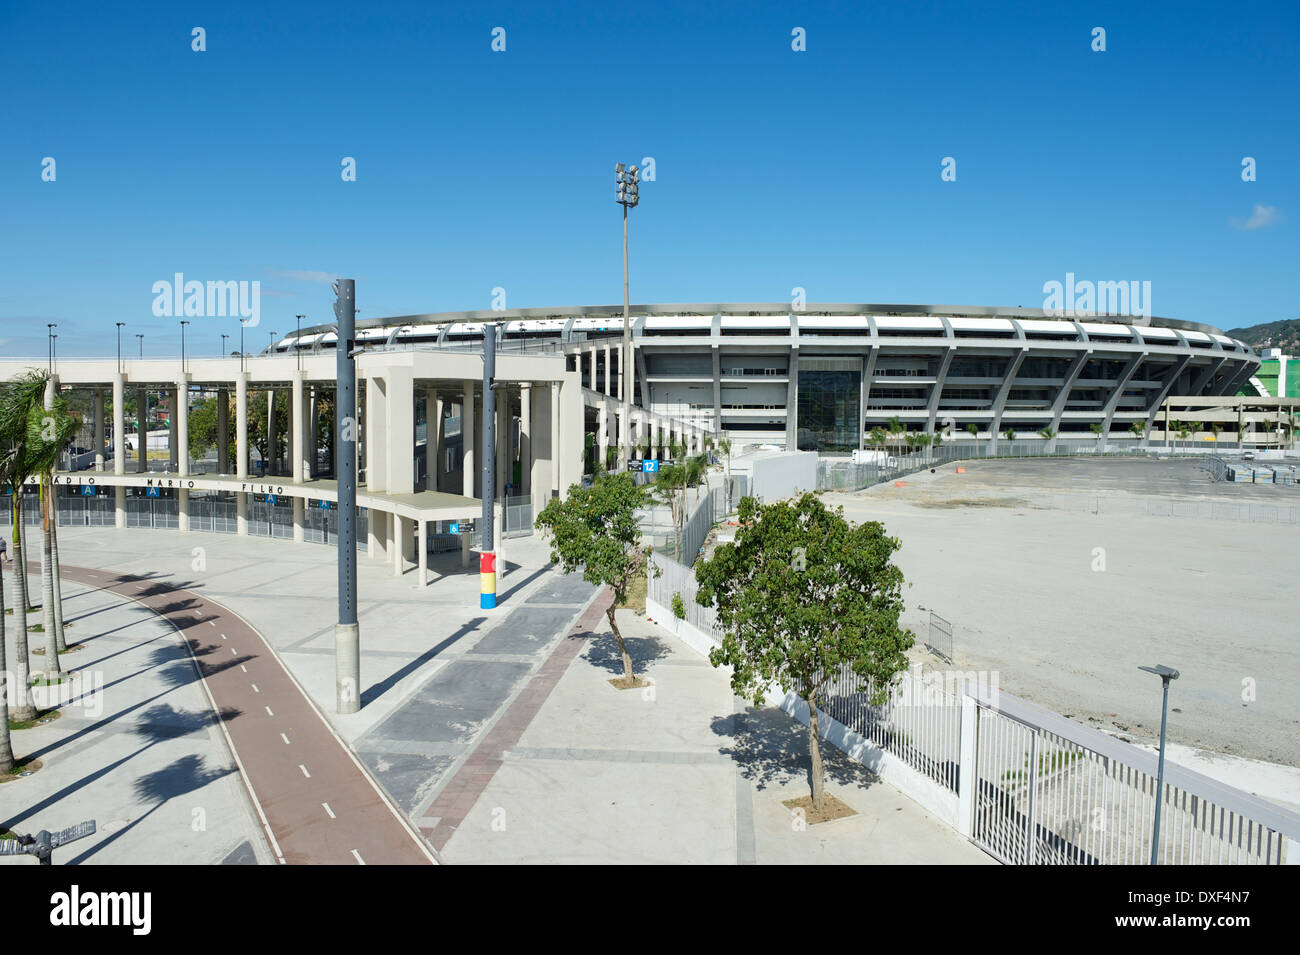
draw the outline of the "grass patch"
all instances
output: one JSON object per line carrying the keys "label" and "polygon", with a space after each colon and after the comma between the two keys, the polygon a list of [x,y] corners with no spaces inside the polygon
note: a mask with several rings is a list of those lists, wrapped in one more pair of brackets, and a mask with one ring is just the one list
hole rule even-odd
{"label": "grass patch", "polygon": [[633,676],[630,680],[627,676],[622,676],[608,681],[615,689],[624,690],[635,689],[651,685],[650,681],[644,677],[640,676]]}
{"label": "grass patch", "polygon": [[[27,613],[30,614],[38,611],[41,609],[40,605],[34,605],[28,607]],[[6,615],[12,615],[15,608],[9,607],[4,610]]]}
{"label": "grass patch", "polygon": [[806,824],[813,825],[858,814],[850,806],[830,793],[823,792],[823,807],[820,811],[813,808],[811,795],[791,799],[783,800],[782,804],[793,813],[801,811]]}
{"label": "grass patch", "polygon": [[48,710],[38,710],[36,717],[31,720],[20,721],[16,720],[9,720],[9,727],[11,731],[18,730],[24,730],[34,728],[43,720],[47,719],[52,720],[59,718],[61,715],[60,711],[56,709],[50,709]]}
{"label": "grass patch", "polygon": [[630,580],[625,601],[618,605],[618,609],[627,609],[644,613],[646,608],[647,584],[647,576],[643,573],[637,577]]}
{"label": "grass patch", "polygon": [[60,685],[71,680],[71,676],[65,673],[61,673],[57,679],[52,681],[48,679],[48,675],[43,673],[32,676],[29,686],[51,686]]}
{"label": "grass patch", "polygon": [[[84,644],[77,643],[77,644],[68,645],[64,650],[59,651],[60,655],[71,653],[84,649]],[[46,651],[44,647],[39,647],[31,650],[32,655],[44,655]]]}
{"label": "grass patch", "polygon": [[14,768],[11,773],[0,773],[0,784],[17,780],[21,778],[20,774],[24,772],[35,772],[43,767],[43,763],[38,759],[30,757],[16,758]]}

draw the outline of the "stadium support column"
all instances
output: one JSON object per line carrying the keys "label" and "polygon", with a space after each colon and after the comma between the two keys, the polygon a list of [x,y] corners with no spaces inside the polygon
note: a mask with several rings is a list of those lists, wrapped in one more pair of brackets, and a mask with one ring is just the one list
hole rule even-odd
{"label": "stadium support column", "polygon": [[427,491],[437,491],[438,466],[441,424],[441,402],[437,399],[436,390],[426,386],[423,397],[423,408],[426,421],[425,438],[425,456],[424,467],[426,476],[425,485]]}
{"label": "stadium support column", "polygon": [[[173,446],[178,475],[184,477],[189,475],[189,422],[188,418],[189,378],[188,374],[182,373],[173,392],[175,398],[173,412],[171,417],[173,434],[178,438]],[[183,487],[177,491],[178,503],[178,531],[189,531],[189,491]]]}
{"label": "stadium support column", "polygon": [[532,478],[532,389],[530,383],[522,382],[520,388],[519,458],[520,462],[520,486],[517,493],[522,496],[531,496]]}
{"label": "stadium support column", "polygon": [[[467,380],[463,386],[460,424],[462,455],[462,496],[472,499],[475,495],[474,432],[474,386],[472,381]],[[468,568],[470,559],[470,546],[469,535],[461,537],[462,553],[461,568]]]}
{"label": "stadium support column", "polygon": [[142,473],[147,472],[148,422],[148,401],[147,390],[141,386],[137,391],[137,472]]}
{"label": "stadium support column", "polygon": [[217,394],[217,440],[218,474],[229,474],[229,390],[225,388],[219,388]]}
{"label": "stadium support column", "polygon": [[798,451],[797,439],[798,431],[798,347],[794,346],[790,349],[788,375],[786,417],[786,451]]}
{"label": "stadium support column", "polygon": [[169,461],[168,470],[175,475],[179,473],[178,415],[177,411],[180,399],[180,389],[174,386],[170,391],[168,396],[170,407],[168,418],[168,449]]}
{"label": "stadium support column", "polygon": [[495,456],[495,395],[492,389],[495,376],[495,351],[496,325],[489,324],[484,327],[483,346],[482,453],[482,493],[480,571],[480,609],[494,609],[497,604],[494,540]]}
{"label": "stadium support column", "polygon": [[[242,482],[247,481],[249,459],[248,436],[248,373],[241,371],[236,380],[236,477]],[[247,514],[248,494],[242,490],[236,493],[237,535],[248,535]]]}
{"label": "stadium support column", "polygon": [[612,378],[611,351],[608,343],[604,348],[605,371],[604,378],[604,392],[606,396],[612,396]]}
{"label": "stadium support column", "polygon": [[565,485],[561,483],[560,463],[560,400],[561,382],[552,382],[549,388],[549,403],[550,439],[549,453],[551,474],[550,487],[550,498],[558,498]]}
{"label": "stadium support column", "polygon": [[[292,374],[292,404],[291,437],[293,450],[292,463],[292,479],[295,484],[300,484],[305,480],[306,438],[304,424],[305,410],[303,373],[299,369]],[[298,542],[302,542],[305,536],[304,523],[304,499],[296,494],[293,498],[293,539]]]}
{"label": "stadium support column", "polygon": [[593,345],[590,349],[590,367],[589,386],[591,390],[596,391],[598,382],[597,377],[597,348]]}
{"label": "stadium support column", "polygon": [[341,714],[357,712],[360,708],[359,635],[356,606],[357,588],[355,528],[356,512],[357,439],[355,364],[351,351],[355,329],[355,280],[339,279],[333,285],[337,298],[334,308],[337,318],[336,377],[338,393],[336,423],[338,498],[338,620],[335,627],[336,661],[336,711]]}
{"label": "stadium support column", "polygon": [[278,423],[275,412],[275,389],[272,387],[267,390],[267,459],[264,463],[263,471],[264,477],[271,477],[275,472],[279,456],[278,451]]}
{"label": "stadium support column", "polygon": [[[125,410],[124,406],[125,388],[125,376],[119,371],[113,378],[113,474],[120,476],[125,474]],[[125,487],[119,485],[115,489],[115,527],[125,528]]]}
{"label": "stadium support column", "polygon": [[94,451],[94,471],[103,472],[105,467],[104,416],[104,395],[101,388],[95,386],[93,390],[92,407],[92,421],[93,437],[91,445]]}
{"label": "stadium support column", "polygon": [[597,470],[607,468],[608,431],[608,408],[606,402],[602,401],[598,409],[597,438],[597,447],[598,453]]}

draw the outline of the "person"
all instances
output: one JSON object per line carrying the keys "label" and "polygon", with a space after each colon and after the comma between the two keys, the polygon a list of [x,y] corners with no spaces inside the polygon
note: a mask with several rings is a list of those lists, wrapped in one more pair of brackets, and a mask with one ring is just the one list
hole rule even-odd
{"label": "person", "polygon": [[2,536],[0,536],[0,561],[8,561],[7,546],[7,540]]}

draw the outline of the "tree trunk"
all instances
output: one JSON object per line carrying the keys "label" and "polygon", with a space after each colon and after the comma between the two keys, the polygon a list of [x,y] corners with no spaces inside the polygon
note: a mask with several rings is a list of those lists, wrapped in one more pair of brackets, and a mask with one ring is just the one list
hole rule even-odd
{"label": "tree trunk", "polygon": [[812,802],[814,810],[819,811],[823,808],[824,797],[823,778],[823,766],[820,751],[818,716],[818,712],[815,698],[811,697],[808,699],[810,710],[809,726],[810,752],[811,757],[810,776]]}
{"label": "tree trunk", "polygon": [[624,675],[630,684],[635,682],[632,665],[632,661],[615,619],[615,608],[612,604],[607,611],[607,618],[621,654],[624,671]]}
{"label": "tree trunk", "polygon": [[8,701],[10,690],[6,659],[6,648],[5,644],[6,630],[4,598],[3,565],[0,562],[0,774],[13,773],[14,761],[9,724],[9,710]]}
{"label": "tree trunk", "polygon": [[57,494],[51,497],[51,509],[52,513],[51,524],[52,575],[54,594],[53,613],[54,611],[56,641],[59,652],[64,652],[67,648],[64,630],[64,616],[62,602],[60,569],[58,543]]}
{"label": "tree trunk", "polygon": [[50,512],[51,488],[46,479],[42,481],[42,557],[41,561],[42,581],[42,613],[46,650],[46,673],[52,679],[60,672],[58,651],[53,609],[54,599],[52,568],[52,544],[50,526]]}
{"label": "tree trunk", "polygon": [[30,605],[26,559],[26,538],[22,530],[22,484],[15,488],[14,500],[15,532],[16,594],[17,602],[13,613],[16,626],[14,673],[14,686],[10,696],[10,715],[13,720],[33,720],[37,715],[30,693],[30,658],[27,628],[27,610]]}

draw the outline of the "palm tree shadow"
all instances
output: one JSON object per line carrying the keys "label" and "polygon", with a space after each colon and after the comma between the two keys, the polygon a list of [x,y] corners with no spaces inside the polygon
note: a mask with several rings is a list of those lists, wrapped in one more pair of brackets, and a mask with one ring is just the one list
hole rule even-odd
{"label": "palm tree shadow", "polygon": [[[778,708],[770,706],[756,707],[750,705],[740,712],[714,717],[711,722],[712,731],[726,742],[719,747],[719,753],[732,759],[736,763],[738,772],[758,789],[788,784],[801,776],[811,781],[811,762],[808,727]],[[863,765],[851,759],[823,737],[819,746],[826,780],[837,784],[867,788],[877,781],[877,777]]]}

